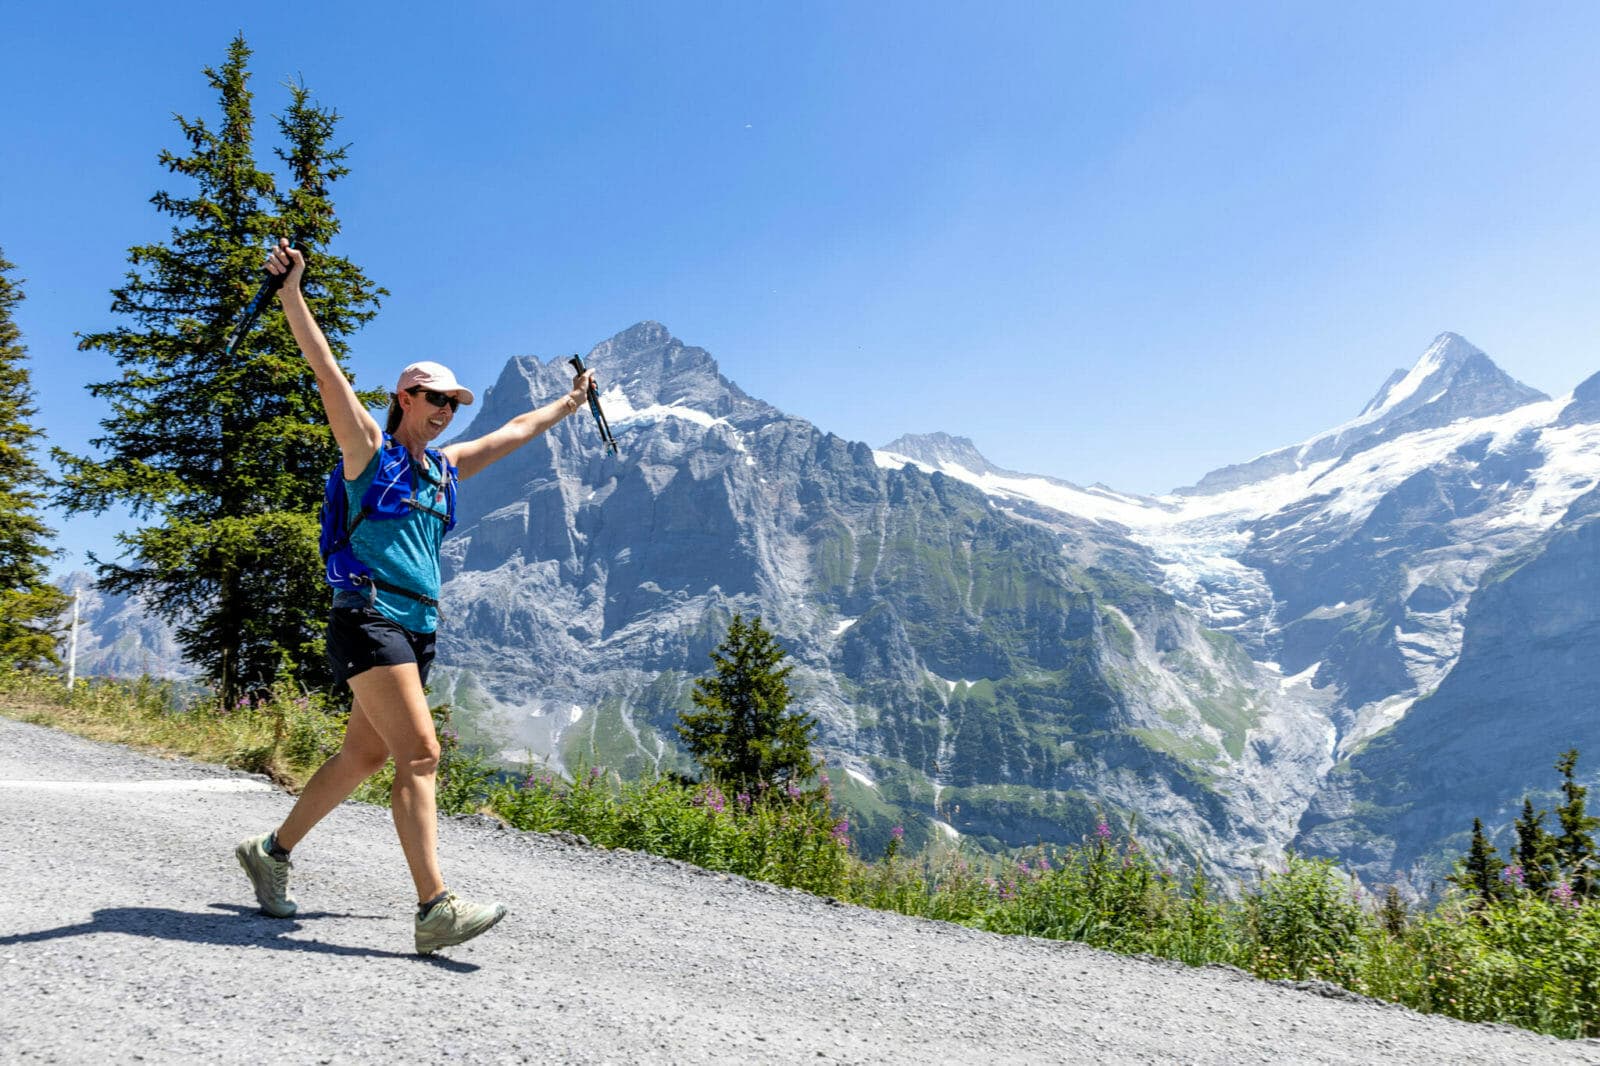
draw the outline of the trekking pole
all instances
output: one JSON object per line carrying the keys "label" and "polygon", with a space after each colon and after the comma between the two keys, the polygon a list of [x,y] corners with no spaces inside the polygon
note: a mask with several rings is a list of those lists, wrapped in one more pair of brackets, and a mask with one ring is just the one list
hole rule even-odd
{"label": "trekking pole", "polygon": [[[588,389],[587,397],[590,409],[598,427],[602,440],[613,455],[618,454],[618,446],[600,406],[598,391],[591,380]],[[578,355],[574,355],[568,360],[580,375],[587,372],[582,360]]]}
{"label": "trekking pole", "polygon": [[[248,333],[273,295],[283,287],[288,271],[278,276],[266,271],[265,278],[242,315],[223,353],[225,362],[232,355],[236,347]],[[298,238],[290,240],[290,248],[295,247]]]}

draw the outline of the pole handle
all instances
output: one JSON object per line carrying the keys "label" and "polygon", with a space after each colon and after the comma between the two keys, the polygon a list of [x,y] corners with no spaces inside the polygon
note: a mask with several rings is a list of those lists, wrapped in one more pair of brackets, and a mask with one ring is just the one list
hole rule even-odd
{"label": "pole handle", "polygon": [[[588,403],[603,442],[614,456],[618,452],[618,446],[600,406],[598,391],[592,380],[588,386],[587,395]],[[586,368],[580,356],[573,354],[568,361],[580,375],[586,372]]]}
{"label": "pole handle", "polygon": [[[240,342],[249,331],[272,296],[282,288],[287,278],[287,272],[278,276],[264,270],[264,278],[240,319],[224,350],[224,359],[229,358]],[[297,245],[299,237],[292,237],[289,244],[292,249]]]}

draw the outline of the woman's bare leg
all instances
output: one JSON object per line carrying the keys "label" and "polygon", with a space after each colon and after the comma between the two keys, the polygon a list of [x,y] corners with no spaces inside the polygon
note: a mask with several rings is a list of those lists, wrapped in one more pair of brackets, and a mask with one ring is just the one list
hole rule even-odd
{"label": "woman's bare leg", "polygon": [[381,768],[389,756],[388,748],[366,714],[358,697],[354,702],[348,719],[346,733],[340,750],[320,767],[308,782],[282,826],[275,833],[276,842],[287,851],[296,846],[324,816],[346,799],[363,781]]}
{"label": "woman's bare leg", "polygon": [[395,762],[395,780],[391,795],[391,807],[396,828],[421,902],[431,900],[445,889],[436,856],[436,811],[435,788],[440,749],[416,664],[372,667],[348,681],[369,722]]}

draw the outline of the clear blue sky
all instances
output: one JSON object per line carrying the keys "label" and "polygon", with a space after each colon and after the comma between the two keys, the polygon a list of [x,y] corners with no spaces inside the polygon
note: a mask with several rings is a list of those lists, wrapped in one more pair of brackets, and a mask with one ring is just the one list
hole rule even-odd
{"label": "clear blue sky", "polygon": [[[472,384],[490,383],[507,357],[577,352],[647,317],[711,352],[745,390],[843,436],[879,445],[906,431],[967,434],[998,464],[1139,492],[1161,492],[1353,416],[1393,368],[1411,364],[1440,330],[1459,331],[1522,381],[1558,395],[1600,368],[1600,5],[1433,3],[629,3],[339,4],[316,6],[173,3],[6,4],[1,10],[0,245],[27,284],[19,317],[50,442],[81,449],[105,412],[81,387],[116,374],[103,353],[77,353],[73,333],[110,327],[109,290],[123,275],[127,247],[167,233],[147,199],[158,189],[184,190],[155,160],[181,143],[172,115],[216,116],[202,73],[241,29],[249,40],[263,154],[290,75],[341,112],[353,173],[335,192],[345,228],[342,250],[393,292],[379,318],[354,340],[361,381],[386,384],[405,361],[438,357]],[[70,565],[109,543],[113,522],[51,516]]]}

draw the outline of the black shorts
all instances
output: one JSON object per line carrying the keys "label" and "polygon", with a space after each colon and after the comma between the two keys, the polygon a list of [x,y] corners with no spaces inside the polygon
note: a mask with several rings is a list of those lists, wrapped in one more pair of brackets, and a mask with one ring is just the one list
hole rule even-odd
{"label": "black shorts", "polygon": [[435,633],[414,633],[369,607],[335,607],[332,611],[326,634],[326,647],[336,686],[373,667],[413,663],[417,666],[422,684],[426,684],[435,652]]}

